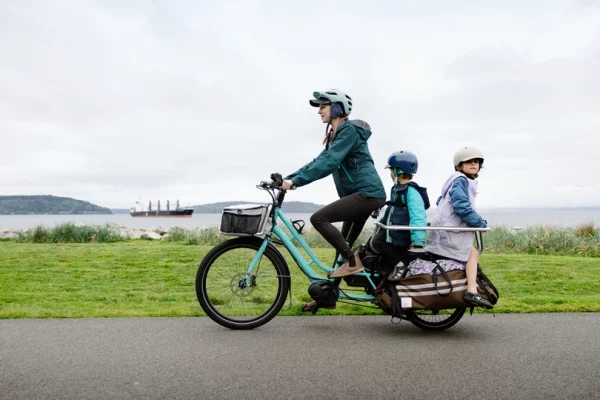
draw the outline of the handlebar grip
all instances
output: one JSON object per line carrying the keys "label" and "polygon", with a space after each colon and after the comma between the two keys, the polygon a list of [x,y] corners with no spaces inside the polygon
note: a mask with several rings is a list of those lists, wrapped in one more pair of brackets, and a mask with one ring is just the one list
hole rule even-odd
{"label": "handlebar grip", "polygon": [[[260,183],[256,186],[265,189],[269,188],[274,189],[281,189],[282,183],[283,185],[283,180],[278,180],[276,179],[269,182],[265,181],[260,181]],[[282,175],[278,174],[272,174],[272,178],[278,178]],[[294,190],[297,188],[295,185],[291,185],[293,186],[288,190]]]}

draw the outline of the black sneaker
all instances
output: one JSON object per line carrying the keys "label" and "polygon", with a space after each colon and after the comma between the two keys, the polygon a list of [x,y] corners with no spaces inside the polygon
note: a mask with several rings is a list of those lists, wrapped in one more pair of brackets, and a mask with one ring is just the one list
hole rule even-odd
{"label": "black sneaker", "polygon": [[392,272],[389,275],[387,279],[392,282],[399,282],[403,275],[405,270],[405,265],[401,262],[399,262],[394,268]]}
{"label": "black sneaker", "polygon": [[463,300],[468,304],[480,307],[487,309],[492,309],[493,305],[487,300],[483,298],[477,293],[472,293],[467,291],[464,296]]}

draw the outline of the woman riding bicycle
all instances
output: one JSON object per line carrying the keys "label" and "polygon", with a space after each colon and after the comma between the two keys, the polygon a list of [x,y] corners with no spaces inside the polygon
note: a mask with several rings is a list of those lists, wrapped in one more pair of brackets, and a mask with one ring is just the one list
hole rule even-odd
{"label": "woman riding bicycle", "polygon": [[[375,168],[374,163],[368,148],[367,141],[371,135],[370,126],[361,120],[349,121],[348,117],[352,110],[352,98],[345,93],[335,89],[312,93],[314,98],[309,101],[311,106],[316,107],[323,123],[327,124],[325,137],[323,142],[325,149],[313,160],[295,172],[285,177],[282,189],[287,190],[293,187],[301,187],[332,174],[340,199],[322,208],[311,216],[311,225],[346,259],[343,265],[329,274],[329,278],[337,278],[357,273],[365,269],[358,255],[354,255],[350,247],[359,235],[372,212],[382,207],[387,199],[383,183]],[[343,222],[341,232],[331,223]]]}

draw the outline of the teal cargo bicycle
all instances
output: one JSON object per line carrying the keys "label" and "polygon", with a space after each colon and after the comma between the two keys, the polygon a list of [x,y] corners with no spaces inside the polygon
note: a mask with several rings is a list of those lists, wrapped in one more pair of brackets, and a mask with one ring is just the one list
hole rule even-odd
{"label": "teal cargo bicycle", "polygon": [[[222,215],[221,232],[226,235],[236,236],[217,245],[206,254],[198,268],[195,285],[197,297],[201,307],[212,320],[225,327],[233,329],[253,329],[266,323],[276,316],[284,305],[287,295],[291,290],[291,274],[285,258],[274,244],[283,246],[290,254],[301,270],[310,279],[309,294],[314,298],[325,298],[330,304],[342,300],[378,305],[375,294],[378,285],[385,278],[381,272],[368,267],[369,263],[364,260],[367,270],[347,277],[327,279],[327,273],[333,269],[325,265],[310,248],[302,236],[304,221],[292,221],[285,216],[281,209],[286,193],[281,188],[283,180],[280,174],[272,174],[270,183],[264,181],[255,187],[269,193],[272,199],[271,204],[234,206],[225,208]],[[456,324],[464,315],[466,307],[426,310],[406,309],[398,316],[425,330],[444,330]],[[451,228],[475,231],[479,252],[483,252],[483,243],[480,232],[488,229],[460,228]],[[361,288],[364,294],[355,294],[339,287],[343,279],[348,287]],[[411,229],[405,226],[387,226],[379,224],[383,229]],[[296,246],[294,242],[308,255],[308,261]],[[339,259],[333,264],[334,269],[341,264]],[[428,227],[423,230],[449,228]],[[290,236],[282,229],[281,224],[289,231]],[[318,274],[315,268],[323,272],[324,277]],[[423,253],[415,253],[414,258],[419,257]]]}

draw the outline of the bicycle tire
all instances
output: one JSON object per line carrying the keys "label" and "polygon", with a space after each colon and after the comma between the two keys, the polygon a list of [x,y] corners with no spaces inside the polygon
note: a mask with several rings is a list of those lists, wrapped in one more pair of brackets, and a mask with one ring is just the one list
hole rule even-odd
{"label": "bicycle tire", "polygon": [[[257,316],[246,319],[241,319],[225,315],[219,311],[217,305],[210,300],[207,288],[207,278],[211,268],[219,258],[223,257],[226,253],[236,249],[246,249],[258,251],[264,240],[257,237],[241,237],[228,240],[217,245],[207,253],[199,265],[196,277],[195,285],[197,297],[201,307],[208,317],[222,326],[232,329],[252,329],[265,324],[275,317],[284,305],[291,282],[289,271],[286,261],[278,250],[271,245],[267,246],[263,255],[271,262],[276,271],[277,291],[273,302],[266,311]],[[234,286],[236,277],[240,276],[239,272],[230,278],[230,282]],[[231,292],[244,292],[242,288],[230,287]]]}
{"label": "bicycle tire", "polygon": [[433,311],[431,312],[440,311],[449,311],[452,309],[446,310],[406,310],[405,314],[408,320],[416,326],[424,330],[433,331],[441,331],[449,328],[455,325],[463,316],[467,308],[456,308],[447,318],[436,321],[429,321],[421,317],[419,314],[420,311]]}

